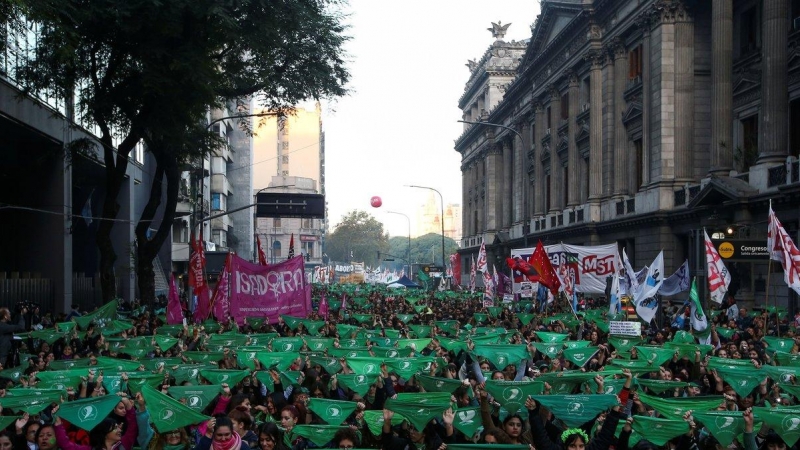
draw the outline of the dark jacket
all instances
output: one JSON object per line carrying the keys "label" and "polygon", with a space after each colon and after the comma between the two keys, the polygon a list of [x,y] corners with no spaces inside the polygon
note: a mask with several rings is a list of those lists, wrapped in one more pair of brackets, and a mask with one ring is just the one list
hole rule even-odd
{"label": "dark jacket", "polygon": [[[612,410],[607,415],[602,427],[599,432],[586,446],[586,450],[608,450],[614,442],[614,435],[618,422],[625,417],[623,414]],[[534,445],[538,450],[563,450],[564,447],[562,442],[555,443],[551,440],[546,431],[544,422],[539,413],[539,407],[534,410],[529,410],[529,420],[531,427],[531,433],[533,437]]]}
{"label": "dark jacket", "polygon": [[6,366],[7,359],[12,347],[13,334],[16,332],[25,332],[25,317],[20,314],[16,323],[10,323],[0,322],[0,363]]}

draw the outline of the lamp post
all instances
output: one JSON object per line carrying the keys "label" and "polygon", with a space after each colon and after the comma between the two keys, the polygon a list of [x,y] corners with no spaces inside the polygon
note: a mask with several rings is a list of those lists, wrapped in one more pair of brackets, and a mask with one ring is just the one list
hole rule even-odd
{"label": "lamp post", "polygon": [[[273,186],[268,186],[257,191],[255,193],[253,197],[253,205],[254,209],[253,214],[254,237],[254,252],[253,259],[254,263],[259,263],[258,254],[257,241],[254,236],[257,234],[257,213],[258,201],[257,197],[259,193],[269,189],[273,189],[293,187],[297,185],[293,185]],[[274,254],[273,243],[269,242],[270,256],[270,262],[274,264]],[[270,235],[270,241],[272,241],[273,237],[275,234],[275,228],[273,225],[273,235]]]}
{"label": "lamp post", "polygon": [[417,188],[430,190],[435,192],[440,196],[441,210],[440,220],[441,222],[441,240],[442,250],[441,248],[442,264],[443,264],[442,268],[444,271],[445,257],[445,245],[444,236],[445,238],[444,229],[444,206],[442,194],[437,190],[431,187],[422,186],[414,185],[407,185],[407,187]]}
{"label": "lamp post", "polygon": [[403,213],[392,211],[386,211],[387,213],[401,215],[407,219],[408,223],[408,247],[407,251],[406,262],[408,265],[409,274],[411,271],[411,263],[410,259],[411,245],[411,225],[409,216]]}

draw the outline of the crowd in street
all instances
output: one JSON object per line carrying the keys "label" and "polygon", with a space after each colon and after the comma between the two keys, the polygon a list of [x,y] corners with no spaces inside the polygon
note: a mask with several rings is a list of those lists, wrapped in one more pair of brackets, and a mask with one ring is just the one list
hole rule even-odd
{"label": "crowd in street", "polygon": [[314,285],[313,299],[326,307],[302,318],[283,316],[273,325],[262,319],[248,319],[246,323],[167,324],[164,316],[142,309],[117,317],[81,314],[77,305],[69,317],[45,318],[37,311],[0,309],[0,428],[0,450],[189,449],[240,450],[255,449],[358,448],[455,450],[500,445],[510,449],[705,449],[738,448],[747,450],[796,448],[800,432],[800,357],[799,316],[790,319],[779,307],[754,312],[738,305],[734,298],[709,313],[710,334],[701,336],[691,330],[688,309],[680,308],[660,327],[641,325],[641,336],[609,334],[609,323],[627,320],[600,309],[573,312],[568,303],[541,306],[529,299],[487,304],[479,293],[394,291],[363,285]]}

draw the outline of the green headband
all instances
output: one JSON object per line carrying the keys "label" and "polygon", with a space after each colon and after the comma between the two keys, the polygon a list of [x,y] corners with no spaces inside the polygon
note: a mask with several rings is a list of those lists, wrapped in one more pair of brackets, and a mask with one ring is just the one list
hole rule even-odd
{"label": "green headband", "polygon": [[589,444],[589,438],[586,432],[579,428],[572,428],[566,430],[562,433],[561,438],[562,442],[566,442],[568,437],[574,434],[578,434],[583,438],[584,444]]}

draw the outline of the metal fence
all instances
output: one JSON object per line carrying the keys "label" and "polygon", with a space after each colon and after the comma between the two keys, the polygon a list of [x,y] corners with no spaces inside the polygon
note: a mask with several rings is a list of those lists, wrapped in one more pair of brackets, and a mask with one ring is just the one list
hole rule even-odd
{"label": "metal fence", "polygon": [[[20,302],[27,301],[39,305],[43,312],[55,312],[56,304],[54,284],[51,279],[36,277],[29,274],[11,273],[0,272],[0,306],[12,308]],[[82,310],[90,311],[103,304],[99,273],[92,277],[87,277],[82,274],[74,273],[72,280],[73,303],[79,304]],[[117,297],[120,293],[120,279],[116,278]]]}

